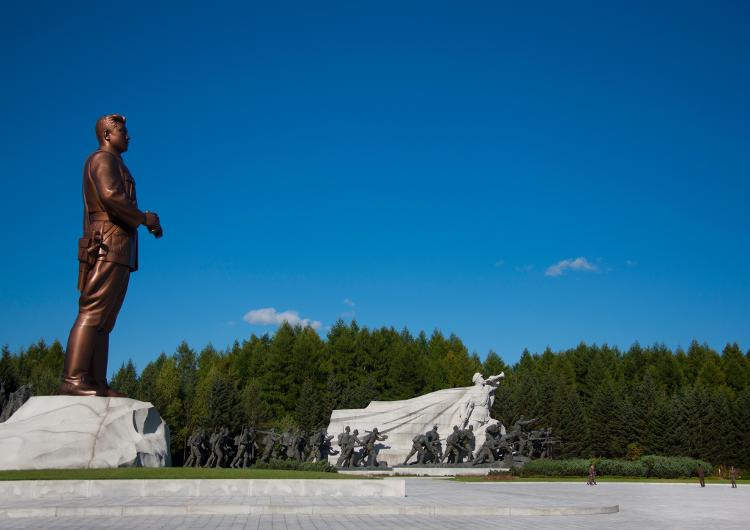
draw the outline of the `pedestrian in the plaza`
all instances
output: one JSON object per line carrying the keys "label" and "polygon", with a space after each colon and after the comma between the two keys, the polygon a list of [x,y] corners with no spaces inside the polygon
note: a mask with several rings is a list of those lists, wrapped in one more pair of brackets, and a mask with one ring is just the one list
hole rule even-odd
{"label": "pedestrian in the plaza", "polygon": [[587,485],[596,485],[596,471],[595,464],[592,462],[589,467],[588,474],[588,478]]}
{"label": "pedestrian in the plaza", "polygon": [[702,464],[700,464],[698,468],[698,475],[700,487],[705,487],[705,472]]}
{"label": "pedestrian in the plaza", "polygon": [[730,479],[732,488],[737,488],[736,480],[738,476],[738,470],[733,466],[732,465],[729,474]]}

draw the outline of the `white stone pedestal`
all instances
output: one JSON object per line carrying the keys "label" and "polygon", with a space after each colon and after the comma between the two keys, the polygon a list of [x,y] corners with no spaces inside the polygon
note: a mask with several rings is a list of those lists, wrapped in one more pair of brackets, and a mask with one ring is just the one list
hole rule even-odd
{"label": "white stone pedestal", "polygon": [[72,468],[161,467],[170,465],[169,442],[169,429],[152,404],[126,398],[84,397],[62,396],[31,397],[10,419],[0,425],[0,470]]}

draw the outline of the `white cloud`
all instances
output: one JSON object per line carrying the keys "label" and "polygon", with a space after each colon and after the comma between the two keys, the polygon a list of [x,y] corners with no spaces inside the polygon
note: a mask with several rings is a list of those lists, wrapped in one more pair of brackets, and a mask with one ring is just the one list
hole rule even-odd
{"label": "white cloud", "polygon": [[505,263],[504,260],[497,260],[495,263],[495,267],[498,268],[502,267]]}
{"label": "white cloud", "polygon": [[637,265],[637,262],[633,260],[628,259],[627,261],[626,259],[626,265],[629,267],[633,267]]}
{"label": "white cloud", "polygon": [[348,298],[345,298],[342,303],[350,307],[355,307],[355,302]]}
{"label": "white cloud", "polygon": [[580,257],[573,259],[569,259],[563,260],[547,268],[545,272],[545,276],[559,276],[565,273],[566,270],[579,271],[589,271],[591,272],[599,270],[596,266],[591,263],[584,257]]}
{"label": "white cloud", "polygon": [[251,324],[266,325],[280,325],[284,322],[288,322],[292,326],[310,327],[316,330],[321,327],[322,323],[318,321],[300,317],[298,312],[294,310],[288,310],[281,312],[277,312],[275,308],[261,308],[252,310],[244,315],[243,320]]}

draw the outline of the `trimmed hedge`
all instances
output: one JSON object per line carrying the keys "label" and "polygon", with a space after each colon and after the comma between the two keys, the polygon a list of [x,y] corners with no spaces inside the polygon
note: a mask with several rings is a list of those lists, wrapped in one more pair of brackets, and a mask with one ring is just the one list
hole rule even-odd
{"label": "trimmed hedge", "polygon": [[326,461],[314,462],[301,462],[294,460],[288,460],[272,459],[267,463],[263,463],[259,462],[252,466],[256,469],[294,470],[292,471],[310,471],[336,473],[336,468]]}
{"label": "trimmed hedge", "polygon": [[697,472],[698,466],[702,464],[706,475],[712,474],[712,465],[704,461],[687,457],[668,457],[653,455],[647,455],[640,459],[648,467],[647,476],[665,478],[676,478],[697,476]]}
{"label": "trimmed hedge", "polygon": [[696,476],[698,467],[701,463],[707,475],[711,473],[712,466],[707,462],[687,457],[668,457],[652,455],[646,455],[635,461],[608,459],[574,459],[552,460],[547,459],[535,460],[529,462],[519,469],[514,469],[514,473],[520,476],[537,476],[560,477],[577,476],[584,477],[588,475],[588,469],[591,462],[595,463],[598,476],[644,477],[661,478],[680,478]]}

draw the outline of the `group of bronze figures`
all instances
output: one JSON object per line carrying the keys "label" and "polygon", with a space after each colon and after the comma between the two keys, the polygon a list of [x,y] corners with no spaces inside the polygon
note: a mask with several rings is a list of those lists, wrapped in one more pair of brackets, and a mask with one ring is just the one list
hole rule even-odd
{"label": "group of bronze figures", "polygon": [[187,439],[185,451],[189,453],[183,467],[220,467],[245,468],[258,463],[267,463],[272,459],[317,462],[327,460],[328,456],[338,454],[331,446],[332,435],[327,436],[325,429],[316,430],[309,438],[301,431],[291,431],[281,432],[274,429],[267,431],[256,430],[251,427],[244,427],[239,434],[232,436],[227,426],[216,429],[207,436],[205,431],[201,429],[195,431]]}
{"label": "group of bronze figures", "polygon": [[560,440],[552,436],[552,428],[533,430],[527,430],[527,426],[534,423],[536,419],[524,420],[522,415],[509,433],[502,434],[498,425],[491,425],[486,429],[484,442],[472,461],[473,465],[488,463],[504,460],[512,462],[516,460],[530,460],[538,458],[551,458],[553,447],[561,442]]}
{"label": "group of bronze figures", "polygon": [[514,424],[512,429],[504,435],[497,424],[489,426],[485,431],[486,435],[484,443],[472,461],[473,465],[488,463],[504,460],[511,464],[540,458],[551,458],[553,454],[553,448],[560,443],[560,439],[553,437],[551,428],[529,430],[528,426],[536,422],[536,418],[528,420],[521,416]]}
{"label": "group of bronze figures", "polygon": [[[185,467],[216,467],[245,468],[258,463],[269,463],[271,459],[305,462],[328,461],[328,456],[339,455],[335,465],[339,468],[375,468],[381,465],[377,458],[378,452],[387,436],[374,428],[361,434],[347,426],[337,439],[339,450],[334,450],[331,443],[333,438],[322,427],[309,436],[301,431],[256,430],[251,427],[244,427],[237,435],[232,435],[227,427],[218,428],[208,435],[203,429],[196,430],[187,438]],[[453,431],[445,440],[445,450],[436,424],[430,431],[413,437],[411,450],[402,465],[477,465],[519,459],[551,458],[553,447],[560,441],[553,437],[550,429],[529,430],[528,426],[534,423],[536,419],[526,420],[522,417],[513,424],[512,430],[503,435],[499,424],[490,425],[485,431],[485,441],[477,451],[475,444],[475,436],[472,425],[465,429],[454,426]],[[416,454],[416,460],[409,462]]]}
{"label": "group of bronze figures", "polygon": [[444,453],[436,424],[431,430],[424,434],[415,436],[412,441],[412,449],[405,459],[403,464],[408,465],[410,459],[416,454],[417,458],[412,464],[438,464],[442,463],[455,464],[462,464],[465,458],[472,459],[473,449],[475,445],[475,437],[472,425],[465,429],[459,429],[457,425],[453,427],[453,433],[446,438],[446,449]]}
{"label": "group of bronze figures", "polygon": [[526,420],[522,417],[514,423],[513,430],[503,435],[499,424],[490,425],[485,431],[485,441],[475,453],[475,437],[472,425],[465,429],[454,426],[453,431],[445,440],[446,447],[444,453],[437,425],[425,434],[414,437],[412,447],[403,464],[409,466],[409,461],[416,453],[417,459],[410,465],[435,464],[461,464],[465,462],[477,465],[504,460],[520,459],[551,458],[553,446],[561,442],[552,436],[551,428],[536,430],[528,430],[527,427],[537,421],[537,419]]}
{"label": "group of bronze figures", "polygon": [[365,431],[364,435],[360,437],[358,429],[351,431],[349,426],[346,426],[344,432],[340,433],[337,440],[340,450],[340,455],[336,463],[336,467],[342,468],[363,467],[378,467],[377,455],[379,447],[378,441],[386,440],[389,436],[379,433],[378,428],[373,428],[372,431]]}

